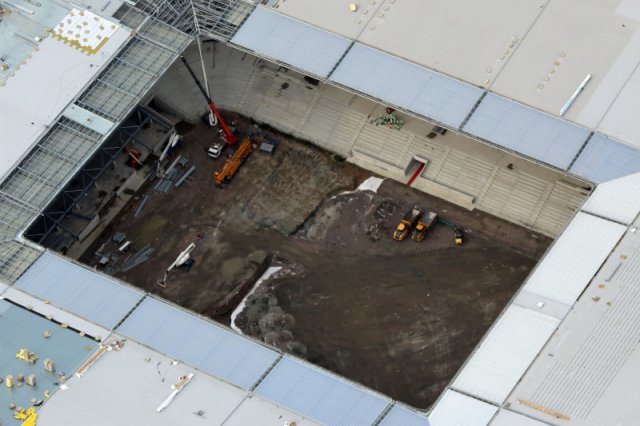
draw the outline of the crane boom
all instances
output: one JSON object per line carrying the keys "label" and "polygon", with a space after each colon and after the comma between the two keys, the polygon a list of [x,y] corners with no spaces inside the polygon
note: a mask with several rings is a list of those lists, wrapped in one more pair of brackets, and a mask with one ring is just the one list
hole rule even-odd
{"label": "crane boom", "polygon": [[229,145],[232,145],[236,143],[238,139],[230,130],[226,123],[215,106],[209,95],[199,81],[197,77],[188,63],[184,57],[185,56],[180,56],[181,59],[197,86],[205,98],[211,110],[216,117],[222,129],[226,143]]}

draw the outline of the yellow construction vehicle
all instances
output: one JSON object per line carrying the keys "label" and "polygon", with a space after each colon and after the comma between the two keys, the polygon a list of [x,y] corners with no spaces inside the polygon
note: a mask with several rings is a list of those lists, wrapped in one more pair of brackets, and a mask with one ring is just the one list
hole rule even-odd
{"label": "yellow construction vehicle", "polygon": [[398,241],[402,241],[406,238],[413,227],[415,227],[418,222],[422,216],[424,212],[424,210],[417,207],[413,207],[410,211],[407,212],[401,221],[396,228],[393,234],[393,238]]}
{"label": "yellow construction vehicle", "polygon": [[214,173],[215,185],[222,186],[231,180],[247,157],[252,153],[253,149],[251,142],[248,138],[245,138],[231,158],[227,159],[223,167]]}
{"label": "yellow construction vehicle", "polygon": [[412,240],[419,242],[423,240],[426,237],[427,231],[431,229],[435,223],[437,218],[437,214],[433,212],[428,212],[423,218],[419,220],[411,236]]}

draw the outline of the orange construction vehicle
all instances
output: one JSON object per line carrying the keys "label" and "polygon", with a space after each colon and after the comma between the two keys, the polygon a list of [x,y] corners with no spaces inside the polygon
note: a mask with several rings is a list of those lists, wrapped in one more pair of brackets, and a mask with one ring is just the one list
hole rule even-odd
{"label": "orange construction vehicle", "polygon": [[228,158],[222,168],[214,173],[215,185],[222,186],[231,180],[247,157],[252,153],[253,149],[251,142],[248,138],[245,138],[231,158]]}
{"label": "orange construction vehicle", "polygon": [[407,212],[401,221],[396,228],[393,234],[393,238],[398,241],[401,241],[405,239],[416,225],[421,218],[424,213],[424,209],[414,207]]}

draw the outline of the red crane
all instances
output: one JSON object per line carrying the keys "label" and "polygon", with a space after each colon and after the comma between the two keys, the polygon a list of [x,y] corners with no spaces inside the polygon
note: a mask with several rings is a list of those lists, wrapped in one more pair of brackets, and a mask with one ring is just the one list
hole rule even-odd
{"label": "red crane", "polygon": [[187,62],[183,55],[181,59],[193,79],[208,103],[211,110],[216,117],[221,127],[226,144],[231,145],[235,144],[238,140],[237,136],[233,134],[223,119],[210,97],[201,84],[190,66]]}

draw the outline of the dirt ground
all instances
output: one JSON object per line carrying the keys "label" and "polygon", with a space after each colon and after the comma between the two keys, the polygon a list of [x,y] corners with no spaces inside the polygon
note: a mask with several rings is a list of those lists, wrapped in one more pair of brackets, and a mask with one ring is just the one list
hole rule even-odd
{"label": "dirt ground", "polygon": [[[115,230],[125,232],[135,251],[149,245],[156,250],[150,259],[126,272],[113,268],[115,276],[229,325],[229,315],[269,265],[278,265],[284,268],[255,291],[234,323],[246,333],[418,408],[426,408],[434,401],[549,245],[549,239],[479,211],[472,212],[386,179],[377,193],[353,190],[371,174],[313,146],[269,131],[264,135],[280,142],[273,156],[255,151],[226,189],[215,188],[212,173],[224,163],[224,157],[214,161],[204,154],[216,132],[202,125],[182,128],[183,144],[176,153],[187,157],[197,169],[189,183],[166,193],[155,192],[151,181],[109,231],[96,244],[105,243],[105,251],[115,252],[115,244],[109,242]],[[465,228],[465,245],[455,247],[451,228],[438,224],[422,243],[393,241],[391,234],[402,215],[415,204]],[[194,241],[194,267],[188,272],[176,269],[169,273],[165,289],[156,284],[181,250]],[[145,192],[150,198],[138,218],[132,216]],[[96,264],[95,246],[81,258],[87,263]],[[238,125],[242,132],[256,130],[243,118]],[[372,225],[378,240],[371,238]]]}

